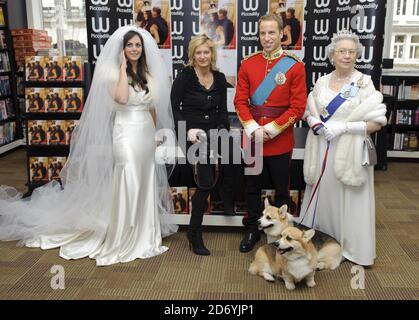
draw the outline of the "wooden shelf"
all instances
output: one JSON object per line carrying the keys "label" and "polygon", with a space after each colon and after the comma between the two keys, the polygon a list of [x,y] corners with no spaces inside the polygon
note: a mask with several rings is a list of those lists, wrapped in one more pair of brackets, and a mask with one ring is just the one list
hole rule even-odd
{"label": "wooden shelf", "polygon": [[[222,215],[204,215],[203,220],[203,226],[234,226],[243,227],[242,221],[243,219],[243,215],[228,216]],[[191,214],[172,214],[174,215],[169,215],[168,220],[169,223],[177,224],[182,225],[188,225],[190,220]]]}
{"label": "wooden shelf", "polygon": [[58,81],[60,82],[54,81],[25,81],[24,84],[25,88],[33,87],[36,88],[52,88],[56,87],[59,88],[84,87],[85,84],[84,81]]}
{"label": "wooden shelf", "polygon": [[16,117],[9,117],[11,118],[1,119],[0,121],[0,125],[5,123],[10,122],[16,121]]}
{"label": "wooden shelf", "polygon": [[419,151],[393,151],[389,150],[388,152],[387,150],[387,157],[392,158],[414,158],[419,159]]}
{"label": "wooden shelf", "polygon": [[0,146],[0,154],[2,154],[20,146],[24,145],[25,143],[26,142],[22,139],[20,139],[9,143],[2,146]]}
{"label": "wooden shelf", "polygon": [[52,113],[51,112],[47,113],[40,112],[38,113],[24,113],[21,117],[27,120],[77,120],[81,117],[81,113],[60,112]]}

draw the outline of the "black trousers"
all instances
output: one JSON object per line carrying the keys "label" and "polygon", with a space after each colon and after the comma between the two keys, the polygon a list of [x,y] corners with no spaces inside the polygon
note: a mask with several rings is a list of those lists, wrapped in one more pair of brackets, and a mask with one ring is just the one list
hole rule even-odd
{"label": "black trousers", "polygon": [[219,189],[221,197],[224,203],[225,207],[230,206],[234,206],[233,191],[233,171],[231,165],[227,164],[220,164],[219,178],[216,184],[211,190],[206,187],[213,185],[214,169],[214,165],[207,164],[205,165],[200,165],[199,168],[200,172],[199,177],[199,184],[202,188],[198,186],[196,191],[192,198],[192,207],[190,223],[189,225],[191,229],[201,229],[204,212],[206,212],[208,208],[207,198],[214,189]]}
{"label": "black trousers", "polygon": [[275,192],[274,202],[272,205],[279,207],[285,204],[290,208],[290,197],[289,192],[291,157],[291,153],[288,153],[280,155],[263,157],[263,172],[259,175],[246,175],[246,199],[248,210],[248,215],[243,219],[243,223],[245,226],[246,232],[257,232],[257,220],[261,217],[263,209],[262,210],[261,191],[264,187],[265,182],[269,180]]}
{"label": "black trousers", "polygon": [[[196,230],[201,229],[204,212],[206,212],[208,208],[208,204],[207,200],[209,195],[218,190],[225,207],[234,207],[234,166],[230,164],[220,164],[220,168],[219,177],[215,186],[211,189],[207,189],[206,186],[211,186],[213,183],[214,171],[214,165],[209,164],[205,165],[199,165],[200,174],[199,175],[199,184],[205,188],[199,188],[194,181],[193,170],[192,165],[188,163],[184,164],[177,164],[173,173],[169,180],[170,186],[181,186],[196,187],[197,189],[192,198],[192,206],[191,217],[189,227]],[[230,141],[229,151],[230,155],[230,163],[233,158],[233,154],[232,141]],[[193,144],[189,142],[187,144],[187,150]]]}

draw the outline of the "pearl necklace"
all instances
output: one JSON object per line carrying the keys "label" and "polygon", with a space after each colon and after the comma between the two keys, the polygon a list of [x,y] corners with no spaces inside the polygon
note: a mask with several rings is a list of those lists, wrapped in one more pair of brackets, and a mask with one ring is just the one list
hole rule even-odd
{"label": "pearl necklace", "polygon": [[353,74],[353,71],[348,75],[344,77],[338,77],[336,73],[336,72],[335,70],[332,74],[336,81],[339,82],[343,82],[341,81],[348,82],[350,80]]}

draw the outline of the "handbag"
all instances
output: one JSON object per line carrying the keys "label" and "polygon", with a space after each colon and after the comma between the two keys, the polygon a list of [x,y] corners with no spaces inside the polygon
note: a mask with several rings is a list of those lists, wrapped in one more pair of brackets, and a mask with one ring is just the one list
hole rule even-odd
{"label": "handbag", "polygon": [[366,135],[364,139],[363,145],[362,158],[362,166],[373,166],[377,164],[377,155],[375,145],[370,136]]}
{"label": "handbag", "polygon": [[[199,189],[206,190],[210,190],[214,188],[218,181],[219,177],[219,164],[218,159],[215,164],[202,164],[198,162],[192,165],[193,171],[193,176],[195,183]],[[214,169],[211,168],[214,166]]]}

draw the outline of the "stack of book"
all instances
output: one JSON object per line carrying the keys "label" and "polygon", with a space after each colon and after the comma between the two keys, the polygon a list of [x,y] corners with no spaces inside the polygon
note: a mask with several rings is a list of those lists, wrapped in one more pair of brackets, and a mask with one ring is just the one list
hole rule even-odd
{"label": "stack of book", "polygon": [[12,29],[13,45],[15,53],[15,58],[18,69],[23,67],[25,63],[25,56],[32,56],[36,55],[38,51],[51,48],[52,39],[45,30],[29,29]]}

